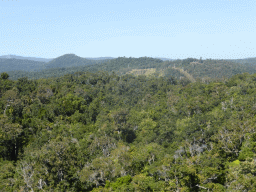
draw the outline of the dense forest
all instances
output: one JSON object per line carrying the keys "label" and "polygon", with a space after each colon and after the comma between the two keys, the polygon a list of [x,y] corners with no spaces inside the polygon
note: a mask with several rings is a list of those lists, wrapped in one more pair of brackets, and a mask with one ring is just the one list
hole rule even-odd
{"label": "dense forest", "polygon": [[[145,58],[119,58],[100,63],[84,66],[65,68],[48,69],[49,74],[42,71],[39,79],[28,78],[29,74],[37,74],[24,72],[24,76],[15,80],[11,80],[11,73],[1,72],[0,85],[0,191],[91,191],[95,192],[114,191],[248,191],[255,191],[256,185],[256,135],[255,131],[256,99],[256,80],[255,67],[222,60],[198,60],[190,58],[185,60],[169,61],[143,57]],[[61,73],[67,70],[70,74]]]}

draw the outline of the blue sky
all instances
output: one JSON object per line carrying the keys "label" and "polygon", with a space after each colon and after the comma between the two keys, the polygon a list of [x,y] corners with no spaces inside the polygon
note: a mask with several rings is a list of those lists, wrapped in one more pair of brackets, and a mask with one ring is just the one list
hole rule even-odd
{"label": "blue sky", "polygon": [[256,0],[154,0],[60,0],[12,0],[0,0],[0,55],[6,55],[10,54],[35,57],[54,58],[69,53],[73,53],[81,57],[101,57],[105,56],[118,57],[165,57],[175,59],[182,59],[190,57],[198,58],[229,59],[256,57]]}

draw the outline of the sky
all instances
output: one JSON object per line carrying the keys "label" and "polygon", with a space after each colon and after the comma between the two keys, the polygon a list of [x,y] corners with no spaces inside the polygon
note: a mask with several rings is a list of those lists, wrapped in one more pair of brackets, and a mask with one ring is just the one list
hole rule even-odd
{"label": "sky", "polygon": [[197,58],[210,59],[234,59],[256,57],[256,0],[250,0],[129,0],[51,0],[0,0],[0,55],[14,55],[47,58],[54,58],[71,53],[81,57],[103,57],[107,56],[114,57],[162,57],[174,59]]}

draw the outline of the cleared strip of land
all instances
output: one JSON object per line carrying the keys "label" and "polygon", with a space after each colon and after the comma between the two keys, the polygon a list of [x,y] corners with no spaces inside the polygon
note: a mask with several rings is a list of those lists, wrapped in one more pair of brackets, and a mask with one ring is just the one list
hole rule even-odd
{"label": "cleared strip of land", "polygon": [[149,68],[147,69],[132,69],[132,70],[128,72],[128,74],[141,75],[147,75],[145,76],[150,75],[156,72],[156,68]]}
{"label": "cleared strip of land", "polygon": [[196,82],[196,81],[193,77],[193,76],[189,74],[189,73],[182,69],[175,67],[171,67],[174,69],[180,71],[180,73],[181,73],[185,76],[192,82]]}

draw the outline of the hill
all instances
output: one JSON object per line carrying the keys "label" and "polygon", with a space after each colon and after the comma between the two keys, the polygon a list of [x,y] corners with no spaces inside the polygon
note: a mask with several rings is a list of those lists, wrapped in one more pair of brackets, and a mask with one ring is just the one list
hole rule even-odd
{"label": "hill", "polygon": [[97,62],[92,60],[87,59],[77,56],[74,54],[66,54],[52,60],[46,64],[46,68],[51,68],[68,67],[75,67],[80,66],[91,65]]}
{"label": "hill", "polygon": [[54,77],[58,77],[62,76],[66,74],[73,74],[77,72],[86,72],[84,71],[92,72],[103,71],[112,72],[112,71],[123,75],[127,73],[133,69],[143,69],[150,68],[150,66],[155,66],[158,62],[158,64],[164,62],[161,60],[147,57],[135,58],[130,58],[120,57],[115,59],[107,60],[90,60],[79,57],[73,54],[67,54],[53,60],[45,64],[45,70],[38,72],[34,72],[16,71],[12,71],[8,72],[10,79],[16,79],[27,76],[30,79],[34,79]]}
{"label": "hill", "polygon": [[238,63],[245,64],[256,65],[256,57],[252,58],[248,58],[240,59],[231,59],[230,61]]}
{"label": "hill", "polygon": [[101,63],[110,59],[112,59],[108,57],[94,58],[83,58],[78,56],[74,54],[66,54],[52,60],[46,64],[46,68],[56,68],[71,67],[75,67],[91,65],[98,63]]}
{"label": "hill", "polygon": [[[26,74],[26,72],[33,72],[50,69],[51,68],[59,68],[74,67],[90,65],[103,62],[110,59],[106,57],[90,59],[86,59],[81,57],[79,57],[73,54],[65,54],[65,55],[58,57],[54,59],[49,59],[50,61],[49,62],[35,61],[34,58],[30,57],[25,57],[9,55],[7,56],[1,56],[0,61],[0,72],[6,72],[13,71],[9,74],[14,74],[12,73],[19,74],[19,72],[21,77],[23,75],[21,74]],[[41,60],[48,61],[43,59],[38,59],[39,60]]]}
{"label": "hill", "polygon": [[10,58],[11,59],[4,58],[0,58],[0,72],[13,71],[15,68],[15,70],[30,71],[38,71],[44,69],[45,69],[46,63],[44,62],[29,60],[22,59],[18,59]]}
{"label": "hill", "polygon": [[173,67],[176,68],[182,69],[192,76],[195,80],[196,79],[200,80],[207,79],[210,81],[216,79],[226,79],[231,77],[236,74],[247,72],[251,74],[255,73],[256,71],[256,67],[252,65],[247,65],[234,62],[226,60],[217,60],[209,59],[200,61],[200,60],[192,58],[186,58],[188,59],[181,60],[177,60],[169,62],[165,62],[161,65],[157,66],[157,71],[164,74],[164,76],[172,76],[180,79],[182,77],[186,78],[186,74],[178,72],[177,70],[173,70]]}
{"label": "hill", "polygon": [[2,55],[4,56],[0,56],[0,58],[11,59],[15,59],[28,60],[37,61],[44,62],[48,62],[52,60],[52,59],[41,58],[33,57],[26,57],[14,55]]}
{"label": "hill", "polygon": [[[98,61],[94,60],[88,60],[77,56],[73,54],[68,54],[57,58],[48,63],[44,64],[46,69],[36,72],[14,71],[8,72],[10,76],[10,79],[17,79],[26,76],[30,79],[46,78],[53,77],[59,77],[68,74],[73,74],[77,72],[95,72],[100,71],[115,72],[120,75],[130,74],[142,74],[146,73],[155,76],[162,76],[170,78],[173,77],[186,81],[190,81],[195,78],[198,81],[204,81],[209,82],[218,79],[226,79],[231,77],[236,74],[247,72],[251,74],[256,72],[255,66],[243,64],[225,60],[215,60],[209,59],[205,60],[201,60],[190,58],[182,60],[166,61],[149,57],[133,58],[120,57],[115,59]],[[144,70],[146,69],[151,69],[149,73]]]}
{"label": "hill", "polygon": [[[218,79],[227,79],[237,74],[247,72],[250,74],[256,73],[256,65],[253,64],[253,58],[250,64],[246,63],[239,63],[237,59],[236,62],[229,60],[216,60],[210,59],[204,60],[200,60],[193,58],[189,58],[181,60],[164,61],[161,59],[147,57],[133,58],[120,57],[112,59],[91,60],[80,57],[73,54],[67,54],[54,59],[50,62],[39,65],[34,63],[24,67],[24,65],[16,64],[16,66],[8,64],[14,59],[8,60],[9,63],[1,65],[8,67],[2,68],[1,72],[16,68],[16,71],[9,71],[10,79],[17,79],[26,76],[30,79],[46,78],[53,77],[59,77],[68,74],[73,74],[77,72],[95,72],[100,71],[115,72],[120,75],[131,74],[146,74],[160,77],[161,76],[167,77],[169,78],[174,77],[178,79],[182,79],[185,81],[194,82],[194,80],[208,82]],[[29,72],[24,71],[29,69]],[[27,60],[24,64],[25,64],[29,61]],[[23,62],[25,60],[19,60]],[[151,69],[149,71],[145,69]]]}

